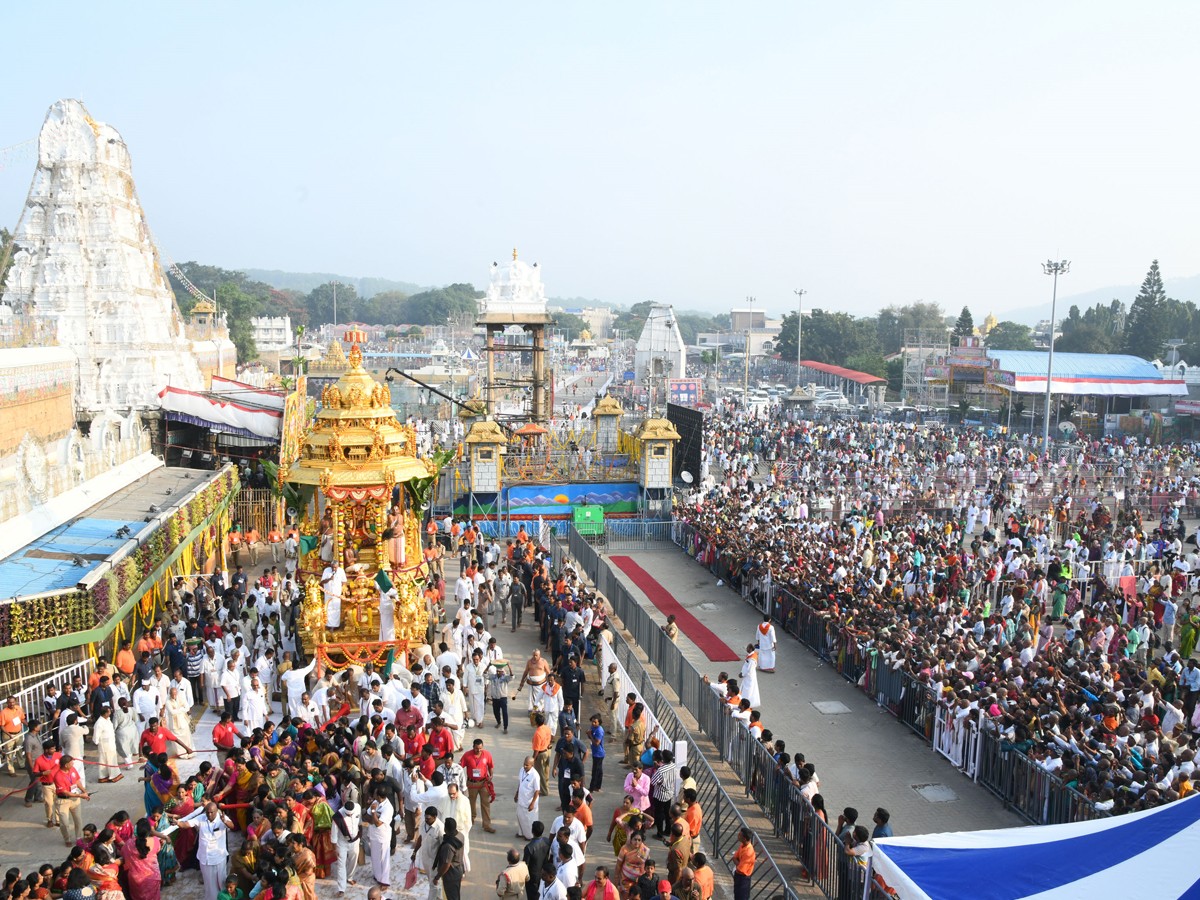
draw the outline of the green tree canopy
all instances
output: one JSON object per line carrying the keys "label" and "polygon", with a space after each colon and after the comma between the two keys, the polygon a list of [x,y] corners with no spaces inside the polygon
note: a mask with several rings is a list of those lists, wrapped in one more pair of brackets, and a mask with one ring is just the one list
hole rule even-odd
{"label": "green tree canopy", "polygon": [[925,301],[917,301],[907,304],[886,306],[876,317],[878,339],[881,351],[887,356],[900,351],[904,343],[906,331],[913,329],[924,330],[942,335],[946,333],[945,312],[939,304]]}
{"label": "green tree canopy", "polygon": [[[856,318],[844,312],[830,312],[820,309],[814,309],[804,318],[802,344],[804,358],[837,365],[847,365],[846,360],[855,354],[879,354],[876,320],[872,318]],[[797,313],[793,312],[785,316],[781,324],[781,331],[775,343],[776,350],[782,360],[795,361],[797,348]],[[881,369],[877,374],[883,376],[887,373]]]}
{"label": "green tree canopy", "polygon": [[477,301],[486,295],[482,292],[476,290],[472,284],[456,283],[443,288],[426,291],[411,295],[402,306],[402,317],[399,321],[405,324],[430,325],[444,325],[459,318],[469,318],[473,322],[477,312]]}
{"label": "green tree canopy", "polygon": [[336,320],[338,324],[360,321],[360,301],[353,285],[330,282],[326,282],[316,287],[308,293],[305,301],[310,325],[317,326],[334,322],[335,288],[337,313]]}
{"label": "green tree canopy", "polygon": [[1059,322],[1061,336],[1056,339],[1056,350],[1067,352],[1111,353],[1117,351],[1122,344],[1126,312],[1123,302],[1114,298],[1109,304],[1098,304],[1081,313],[1078,306],[1072,305],[1067,316]]}
{"label": "green tree canopy", "polygon": [[554,314],[555,326],[564,331],[566,340],[571,341],[579,338],[581,332],[588,329],[586,321],[579,316],[574,314],[563,312]]}
{"label": "green tree canopy", "polygon": [[1130,309],[1123,335],[1123,347],[1125,351],[1149,360],[1166,357],[1165,345],[1168,341],[1181,340],[1186,345],[1196,343],[1197,310],[1193,303],[1175,300],[1166,295],[1157,260],[1154,260]]}
{"label": "green tree canopy", "polygon": [[1036,350],[1032,335],[1032,329],[1026,325],[1006,320],[998,323],[992,328],[986,339],[986,345],[988,349],[997,350]]}
{"label": "green tree canopy", "polygon": [[952,335],[956,341],[961,338],[971,336],[974,331],[973,317],[968,307],[964,306],[961,311],[953,329]]}
{"label": "green tree canopy", "polygon": [[403,313],[409,295],[401,291],[395,290],[388,290],[377,293],[369,298],[364,298],[359,301],[358,320],[366,324],[379,325],[391,325],[404,323]]}
{"label": "green tree canopy", "polygon": [[[220,312],[225,314],[231,340],[236,345],[239,361],[255,359],[258,351],[253,340],[253,329],[251,318],[261,315],[281,315],[285,312],[279,309],[276,290],[267,284],[250,279],[244,273],[189,261],[178,264],[179,271],[204,295],[214,297]],[[197,302],[175,275],[171,274],[169,280],[181,312],[185,317]]]}
{"label": "green tree canopy", "polygon": [[875,349],[863,352],[855,353],[848,357],[842,365],[850,369],[871,374],[883,378],[888,378],[888,365],[882,354]]}

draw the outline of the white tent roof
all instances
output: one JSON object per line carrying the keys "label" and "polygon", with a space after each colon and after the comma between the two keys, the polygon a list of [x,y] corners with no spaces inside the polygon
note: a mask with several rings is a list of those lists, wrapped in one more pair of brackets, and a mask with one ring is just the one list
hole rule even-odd
{"label": "white tent roof", "polygon": [[1134,897],[1174,900],[1200,898],[1200,800],[1195,796],[1147,811],[1077,823],[880,839],[873,842],[872,868],[904,900],[1080,900],[1123,900]]}

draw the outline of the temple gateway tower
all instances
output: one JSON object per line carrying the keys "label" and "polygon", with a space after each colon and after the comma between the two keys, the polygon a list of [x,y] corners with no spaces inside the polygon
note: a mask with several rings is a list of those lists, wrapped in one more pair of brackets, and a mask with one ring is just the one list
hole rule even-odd
{"label": "temple gateway tower", "polygon": [[51,107],[40,132],[38,162],[26,204],[14,233],[15,252],[3,299],[16,315],[24,316],[76,356],[77,406],[80,417],[89,418],[106,409],[156,409],[158,392],[168,385],[189,390],[204,390],[204,378],[158,256],[135,188],[129,151],[117,130],[94,120],[78,100],[61,100]]}

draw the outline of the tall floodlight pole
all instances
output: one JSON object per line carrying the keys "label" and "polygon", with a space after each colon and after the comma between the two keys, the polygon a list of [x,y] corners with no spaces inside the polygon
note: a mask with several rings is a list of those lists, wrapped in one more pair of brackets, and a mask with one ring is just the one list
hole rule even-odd
{"label": "tall floodlight pole", "polygon": [[337,321],[337,289],[340,284],[337,280],[331,282],[333,293],[333,324],[336,329]]}
{"label": "tall floodlight pole", "polygon": [[1049,347],[1043,430],[1043,438],[1042,447],[1044,456],[1048,459],[1050,450],[1049,442],[1051,394],[1054,353],[1057,280],[1060,274],[1065,275],[1069,270],[1070,264],[1069,260],[1049,260],[1043,264],[1044,273],[1053,276],[1052,304],[1049,328]]}
{"label": "tall floodlight pole", "polygon": [[796,388],[799,389],[801,385],[802,337],[802,308],[803,296],[807,291],[804,289],[799,289],[794,291],[798,298],[797,323],[797,361]]}

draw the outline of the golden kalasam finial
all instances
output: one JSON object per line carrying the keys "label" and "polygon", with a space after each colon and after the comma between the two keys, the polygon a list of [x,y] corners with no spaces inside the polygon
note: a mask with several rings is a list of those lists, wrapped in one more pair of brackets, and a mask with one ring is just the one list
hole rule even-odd
{"label": "golden kalasam finial", "polygon": [[517,248],[514,247],[512,254],[512,257],[514,261],[516,261],[518,257],[518,253]]}

